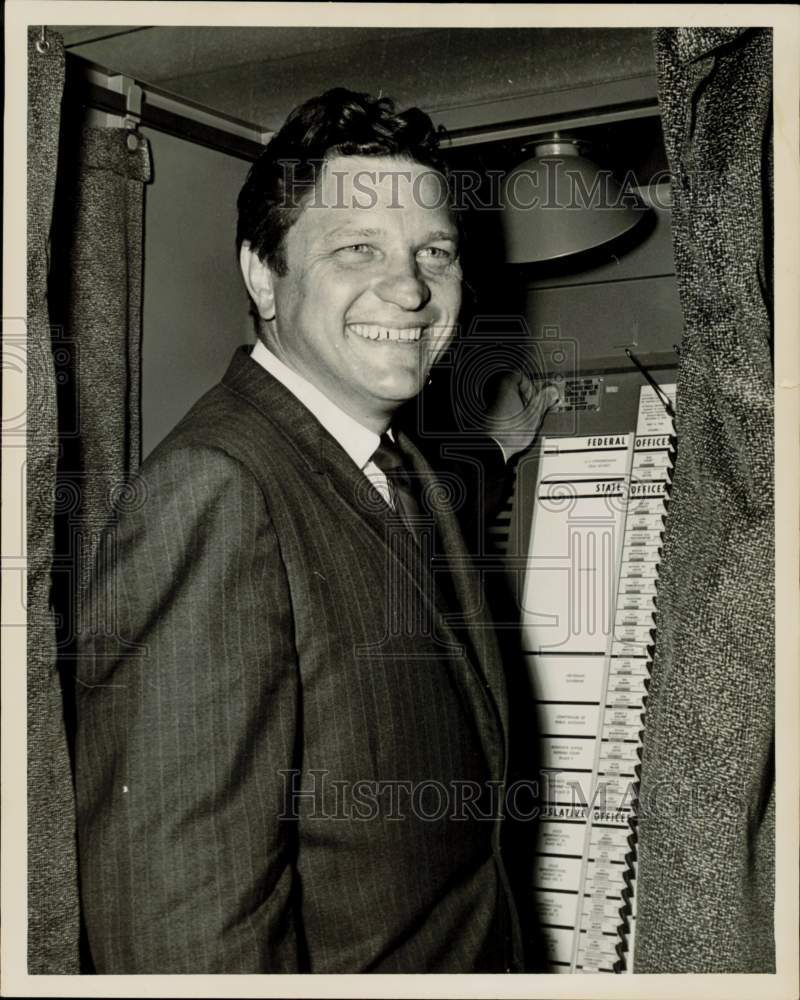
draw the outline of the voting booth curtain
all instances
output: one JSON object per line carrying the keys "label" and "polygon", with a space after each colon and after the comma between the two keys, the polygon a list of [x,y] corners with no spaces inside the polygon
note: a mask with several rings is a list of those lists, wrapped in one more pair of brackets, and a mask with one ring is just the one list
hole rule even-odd
{"label": "voting booth curtain", "polygon": [[685,325],[677,393],[677,457],[657,603],[655,660],[646,708],[639,811],[639,870],[634,972],[725,973],[774,971],[773,914],[774,860],[773,722],[774,718],[774,554],[773,481],[771,31],[759,29],[658,29],[655,44],[664,137],[672,175],[674,257]]}
{"label": "voting booth curtain", "polygon": [[70,761],[72,716],[71,653],[78,622],[77,606],[98,536],[116,506],[140,502],[128,476],[139,463],[139,375],[142,256],[143,185],[149,178],[149,152],[145,141],[124,129],[83,127],[80,118],[69,120],[62,104],[65,58],[61,36],[35,29],[29,35],[28,178],[28,416],[27,427],[28,655],[28,969],[31,974],[67,974],[81,971],[74,800]]}

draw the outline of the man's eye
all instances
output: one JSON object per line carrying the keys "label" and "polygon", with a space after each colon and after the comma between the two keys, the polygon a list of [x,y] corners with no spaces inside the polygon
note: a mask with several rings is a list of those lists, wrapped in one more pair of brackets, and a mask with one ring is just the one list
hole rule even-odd
{"label": "man's eye", "polygon": [[339,253],[358,255],[365,255],[371,253],[372,249],[370,244],[359,244],[347,245],[339,248]]}
{"label": "man's eye", "polygon": [[423,248],[419,252],[419,256],[426,258],[430,261],[437,263],[448,263],[454,259],[454,254],[449,250],[441,247],[431,246]]}

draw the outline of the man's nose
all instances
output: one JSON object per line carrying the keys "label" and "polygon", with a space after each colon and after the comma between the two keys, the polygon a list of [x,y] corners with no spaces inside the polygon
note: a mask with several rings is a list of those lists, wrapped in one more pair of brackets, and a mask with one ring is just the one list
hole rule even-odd
{"label": "man's nose", "polygon": [[388,269],[376,284],[375,289],[380,298],[407,311],[416,311],[425,306],[431,298],[430,288],[420,273],[415,260],[402,263],[398,262]]}

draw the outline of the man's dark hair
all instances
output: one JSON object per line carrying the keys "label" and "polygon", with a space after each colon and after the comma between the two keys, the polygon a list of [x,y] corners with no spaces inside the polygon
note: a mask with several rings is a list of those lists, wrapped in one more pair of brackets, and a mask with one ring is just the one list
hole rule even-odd
{"label": "man's dark hair", "polygon": [[334,88],[296,108],[251,168],[238,198],[237,250],[247,240],[261,261],[265,261],[276,274],[286,274],[287,267],[284,250],[284,237],[301,212],[305,202],[314,190],[319,171],[324,161],[334,156],[392,156],[416,162],[447,176],[445,165],[439,156],[439,136],[429,116],[416,107],[397,113],[392,99],[375,97],[343,88]]}

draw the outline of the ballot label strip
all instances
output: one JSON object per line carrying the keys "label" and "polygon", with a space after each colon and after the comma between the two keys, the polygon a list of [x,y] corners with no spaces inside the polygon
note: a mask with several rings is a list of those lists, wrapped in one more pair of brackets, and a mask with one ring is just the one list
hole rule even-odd
{"label": "ballot label strip", "polygon": [[522,597],[522,640],[537,712],[542,765],[540,792],[542,810],[537,838],[534,892],[551,972],[629,972],[635,929],[635,797],[638,785],[643,710],[653,637],[655,598],[666,498],[672,478],[671,426],[664,425],[665,413],[652,389],[642,389],[636,433],[584,438],[547,438],[543,442]]}
{"label": "ballot label strip", "polygon": [[[621,569],[615,606],[615,627],[611,653],[610,675],[617,678],[634,660],[639,666],[634,684],[627,683],[627,674],[621,674],[626,690],[626,708],[636,708],[638,719],[630,718],[630,727],[636,731],[631,822],[628,832],[619,926],[615,972],[632,972],[636,922],[637,830],[635,817],[639,783],[642,740],[644,734],[647,685],[651,671],[655,637],[655,618],[657,582],[662,553],[663,532],[675,458],[674,424],[653,389],[648,386],[641,389]],[[675,407],[676,385],[662,387]]]}
{"label": "ballot label strip", "polygon": [[623,552],[623,537],[633,449],[633,434],[544,440],[536,488],[535,506],[523,591],[522,637],[537,709],[542,765],[540,792],[542,814],[536,847],[535,896],[552,972],[574,972],[582,965],[611,973],[614,967],[621,900],[618,875],[624,868],[629,805],[621,801],[626,775],[634,765],[613,729],[624,721],[617,716],[604,723],[608,703],[618,713],[627,711],[624,683],[610,688],[608,666],[615,625],[614,599]]}

